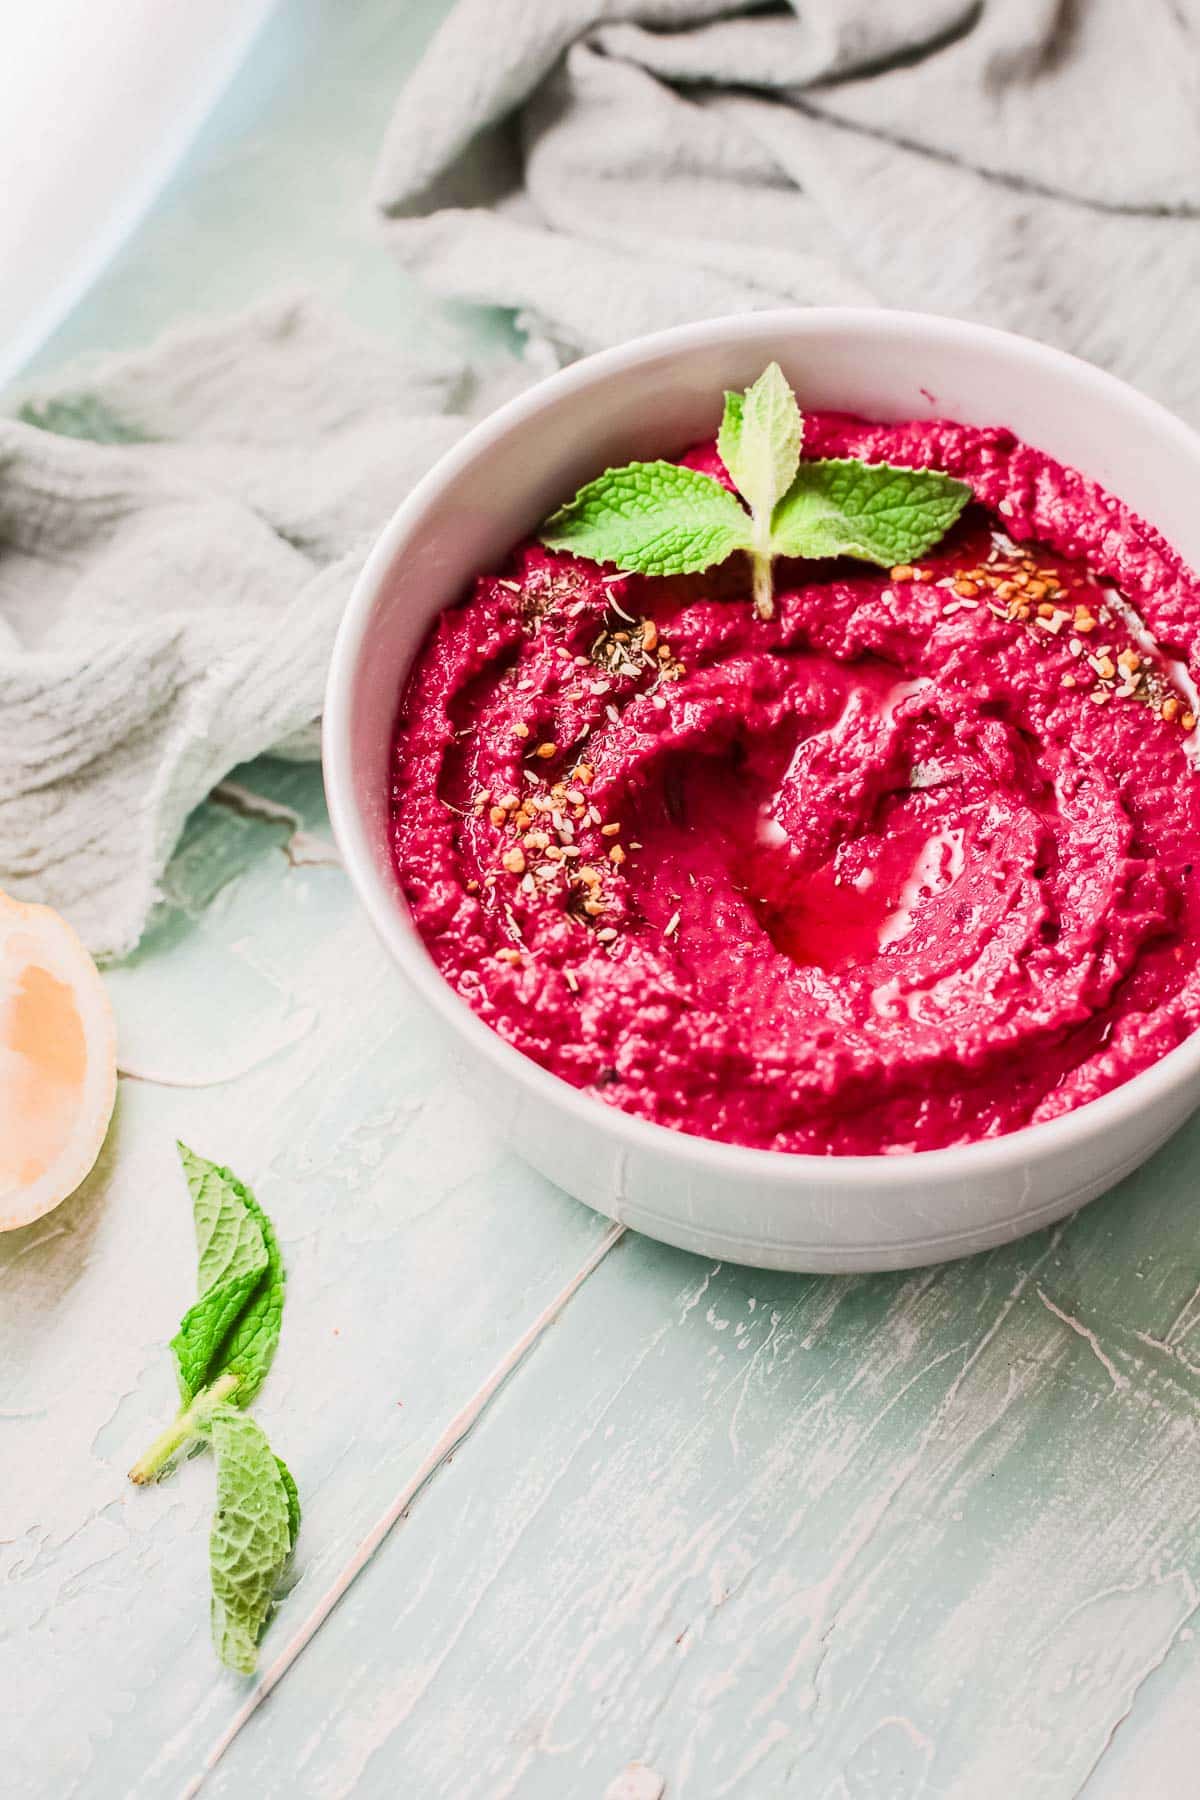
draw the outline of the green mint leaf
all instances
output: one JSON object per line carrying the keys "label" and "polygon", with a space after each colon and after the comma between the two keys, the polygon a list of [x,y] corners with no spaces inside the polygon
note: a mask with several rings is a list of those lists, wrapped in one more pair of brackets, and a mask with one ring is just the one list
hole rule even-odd
{"label": "green mint leaf", "polygon": [[293,1550],[298,1536],[302,1515],[297,1485],[289,1469],[282,1459],[276,1456],[275,1460],[284,1488],[288,1507],[289,1553]]}
{"label": "green mint leaf", "polygon": [[745,394],[726,390],[724,397],[724,411],[717,439],[717,450],[725,469],[734,480],[733,470],[740,460],[740,446],[745,407]]}
{"label": "green mint leaf", "polygon": [[257,1212],[245,1204],[245,1190],[228,1171],[204,1160],[180,1143],[179,1151],[192,1199],[197,1244],[199,1298],[185,1315],[171,1345],[175,1354],[181,1399],[185,1407],[220,1370],[222,1346],[263,1280],[271,1258]]}
{"label": "green mint leaf", "polygon": [[251,1191],[225,1168],[219,1172],[238,1192],[250,1216],[255,1220],[262,1235],[267,1257],[266,1271],[219,1350],[216,1362],[210,1372],[210,1379],[218,1373],[231,1373],[239,1378],[234,1398],[239,1406],[247,1406],[258,1392],[269,1370],[279,1340],[285,1283],[281,1254],[273,1227]]}
{"label": "green mint leaf", "polygon": [[970,486],[937,471],[868,464],[848,459],[831,459],[803,464],[791,488],[776,508],[771,523],[770,547],[772,554],[808,558],[848,555],[888,567],[909,562],[925,554],[953,524],[972,495]]}
{"label": "green mint leaf", "polygon": [[221,1663],[242,1674],[254,1673],[258,1642],[266,1622],[278,1580],[288,1560],[294,1538],[293,1519],[299,1520],[294,1498],[294,1484],[287,1482],[263,1432],[252,1419],[230,1406],[217,1407],[208,1425],[217,1462],[217,1495],[210,1540],[212,1638]]}
{"label": "green mint leaf", "polygon": [[773,362],[742,396],[728,392],[725,397],[725,412],[717,442],[718,451],[730,475],[765,535],[773,509],[788,491],[797,474],[803,435],[802,417],[794,395],[777,362]]}
{"label": "green mint leaf", "polygon": [[608,562],[623,570],[658,576],[696,572],[723,561],[734,551],[752,547],[751,521],[734,496],[714,477],[660,460],[611,470],[579,490],[573,500],[553,515],[543,527],[540,541],[552,550],[565,551],[598,562]]}

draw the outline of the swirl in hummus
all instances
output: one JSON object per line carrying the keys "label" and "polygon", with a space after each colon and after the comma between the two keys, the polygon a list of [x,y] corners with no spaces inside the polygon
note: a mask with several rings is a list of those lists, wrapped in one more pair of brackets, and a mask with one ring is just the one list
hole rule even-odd
{"label": "swirl in hummus", "polygon": [[[905,1152],[982,1139],[1065,1112],[1143,1070],[1200,1025],[1200,805],[1185,666],[1200,654],[1200,587],[1159,535],[1101,488],[1002,431],[929,421],[882,425],[833,414],[808,414],[805,453],[940,469],[971,484],[976,501],[920,566],[882,570],[846,560],[779,564],[774,620],[754,619],[744,558],[688,578],[624,576],[528,542],[438,621],[416,663],[402,701],[392,768],[395,865],[418,929],[443,976],[497,1033],[548,1070],[606,1102],[678,1130],[741,1144],[813,1153]],[[724,478],[710,444],[681,460]]]}

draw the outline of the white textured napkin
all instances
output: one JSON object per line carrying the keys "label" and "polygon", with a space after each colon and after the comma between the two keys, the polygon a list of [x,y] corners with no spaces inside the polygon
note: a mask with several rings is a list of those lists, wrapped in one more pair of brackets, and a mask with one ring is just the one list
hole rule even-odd
{"label": "white textured napkin", "polygon": [[1200,422],[1200,366],[1190,325],[1200,280],[1200,17],[1194,0],[1152,5],[1110,0],[801,0],[767,9],[755,0],[459,0],[404,94],[386,139],[375,190],[395,252],[443,294],[519,307],[570,354],[639,332],[743,307],[863,301],[953,313],[1029,332],[1112,368]]}
{"label": "white textured napkin", "polygon": [[160,876],[188,813],[233,764],[269,748],[314,757],[325,667],[350,584],[376,529],[426,465],[462,431],[462,418],[442,416],[456,398],[461,370],[420,366],[361,336],[311,303],[289,300],[211,327],[170,335],[148,352],[100,362],[74,385],[27,403],[24,412],[50,428],[0,419],[0,889],[61,907],[96,954],[120,954],[137,942]]}
{"label": "white textured napkin", "polygon": [[[870,302],[951,312],[1026,330],[1110,366],[1200,422],[1200,367],[1188,329],[1200,275],[1200,59],[1187,5],[1132,6],[1123,0],[796,0],[795,10],[721,0],[460,0],[403,95],[383,148],[375,195],[393,251],[444,295],[515,308],[557,361],[680,320],[784,303]],[[97,953],[120,953],[136,941],[185,815],[233,763],[275,745],[310,754],[332,633],[366,542],[424,466],[462,429],[460,368],[421,369],[301,302],[176,337],[36,396],[32,414],[51,430],[0,420],[0,888],[63,907]]]}

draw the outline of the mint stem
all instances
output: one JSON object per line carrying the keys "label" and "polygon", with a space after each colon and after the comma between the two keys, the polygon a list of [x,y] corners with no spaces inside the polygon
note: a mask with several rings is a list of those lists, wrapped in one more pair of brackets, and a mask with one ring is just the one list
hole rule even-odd
{"label": "mint stem", "polygon": [[181,1409],[172,1424],[164,1430],[129,1471],[129,1478],[134,1484],[143,1485],[153,1482],[182,1446],[199,1434],[215,1409],[238,1387],[239,1375],[227,1371],[208,1387],[201,1389],[186,1408]]}
{"label": "mint stem", "polygon": [[775,613],[772,576],[772,559],[769,553],[753,551],[751,555],[753,570],[753,603],[755,615],[761,620],[771,620]]}

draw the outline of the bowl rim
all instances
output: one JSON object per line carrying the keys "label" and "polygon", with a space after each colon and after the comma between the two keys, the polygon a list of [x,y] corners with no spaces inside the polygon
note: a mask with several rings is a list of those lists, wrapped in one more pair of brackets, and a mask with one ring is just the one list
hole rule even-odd
{"label": "bowl rim", "polygon": [[531,385],[480,420],[419,480],[382,529],[357,577],[337,632],[326,684],[321,757],[331,824],[350,883],[384,945],[423,1000],[488,1063],[587,1130],[605,1131],[630,1149],[669,1157],[715,1176],[752,1177],[769,1186],[789,1187],[797,1178],[852,1185],[885,1180],[889,1186],[918,1188],[931,1180],[967,1179],[1068,1153],[1115,1129],[1200,1071],[1200,1028],[1120,1085],[1061,1114],[1001,1135],[934,1149],[853,1154],[798,1152],[735,1144],[673,1129],[607,1104],[548,1071],[494,1032],[443,977],[408,916],[399,883],[388,884],[377,867],[367,824],[354,785],[351,699],[358,660],[386,579],[427,506],[477,458],[538,417],[543,409],[632,367],[733,337],[816,336],[837,328],[884,340],[896,338],[1003,351],[1047,370],[1067,371],[1200,465],[1200,435],[1160,403],[1086,360],[1022,334],[938,314],[857,306],[777,308],[720,316],[659,331],[586,356]]}

